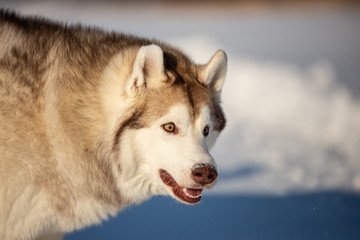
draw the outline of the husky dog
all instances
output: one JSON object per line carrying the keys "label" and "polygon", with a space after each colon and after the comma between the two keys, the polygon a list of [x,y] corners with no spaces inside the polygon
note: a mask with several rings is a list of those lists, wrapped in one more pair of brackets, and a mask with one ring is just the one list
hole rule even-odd
{"label": "husky dog", "polygon": [[204,65],[195,64],[179,50],[157,40],[150,40],[122,34],[106,32],[95,28],[65,25],[38,18],[19,16],[3,9],[0,13],[0,240],[23,240],[40,238],[61,239],[61,235],[92,224],[97,223],[127,206],[140,203],[154,195],[169,195],[183,203],[194,204],[200,202],[202,190],[212,188],[217,177],[216,164],[208,151],[225,125],[225,119],[220,104],[220,95],[227,68],[227,56],[221,49]]}

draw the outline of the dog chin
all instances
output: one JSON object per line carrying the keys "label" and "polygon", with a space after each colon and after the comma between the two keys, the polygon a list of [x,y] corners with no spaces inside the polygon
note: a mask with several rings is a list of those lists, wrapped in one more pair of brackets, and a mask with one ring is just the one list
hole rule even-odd
{"label": "dog chin", "polygon": [[193,205],[199,203],[201,199],[201,195],[203,190],[203,188],[191,188],[180,186],[174,179],[166,170],[160,169],[159,172],[160,177],[164,184],[167,186],[171,196],[175,198],[177,200],[181,202],[189,205]]}

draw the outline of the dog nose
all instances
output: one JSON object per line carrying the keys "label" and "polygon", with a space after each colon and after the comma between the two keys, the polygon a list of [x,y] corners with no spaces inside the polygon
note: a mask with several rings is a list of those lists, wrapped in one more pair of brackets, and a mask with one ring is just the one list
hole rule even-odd
{"label": "dog nose", "polygon": [[216,179],[218,175],[217,172],[213,166],[208,164],[196,164],[192,170],[192,179],[196,182],[204,186],[204,185],[211,184]]}

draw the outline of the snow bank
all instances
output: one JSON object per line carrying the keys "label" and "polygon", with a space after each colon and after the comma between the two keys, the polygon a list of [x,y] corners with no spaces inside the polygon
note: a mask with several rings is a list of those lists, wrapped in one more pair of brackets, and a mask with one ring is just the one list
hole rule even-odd
{"label": "snow bank", "polygon": [[[268,193],[282,194],[291,192],[327,190],[351,190],[360,191],[360,165],[359,161],[360,151],[360,103],[358,99],[354,99],[350,94],[335,78],[334,71],[330,63],[323,61],[315,62],[309,69],[300,69],[293,65],[279,62],[261,62],[232,55],[229,51],[229,67],[228,74],[222,95],[223,103],[228,121],[228,126],[220,138],[213,152],[224,178],[220,178],[214,193]],[[171,40],[185,49],[198,61],[205,62],[215,50],[227,46],[219,46],[212,40],[202,36],[195,36],[187,38]]]}
{"label": "snow bank", "polygon": [[[260,21],[246,21],[246,15],[237,20],[233,17],[211,17],[193,16],[190,20],[184,19],[182,15],[169,15],[155,9],[128,9],[119,5],[85,4],[65,4],[58,2],[37,2],[33,3],[12,1],[5,5],[27,14],[39,14],[64,21],[92,24],[111,29],[139,34],[150,37],[167,38],[170,43],[179,45],[197,62],[205,63],[218,48],[222,48],[229,54],[229,71],[223,91],[223,105],[229,122],[213,151],[220,171],[220,176],[217,186],[208,193],[229,194],[281,194],[325,190],[341,190],[360,191],[360,99],[355,99],[336,77],[332,63],[322,60],[310,63],[308,68],[299,68],[296,63],[261,61],[242,57],[236,42],[253,31],[233,33],[237,29],[253,30],[252,22],[256,22],[254,31],[262,36],[266,34],[276,38],[268,45],[260,45],[265,49],[271,49],[280,56],[283,48],[277,36],[282,36],[295,31],[298,36],[309,36],[304,43],[300,42],[296,43],[297,48],[289,53],[312,56],[311,47],[321,46],[327,51],[341,50],[342,40],[354,39],[349,35],[329,45],[322,45],[327,41],[318,30],[326,27],[328,33],[335,31],[334,24],[339,22],[350,29],[357,29],[356,18],[326,18],[322,21],[313,21],[319,25],[313,29],[305,24],[296,25],[307,16],[297,16],[297,21],[291,22],[291,15],[286,15],[285,19],[265,18]],[[258,44],[248,44],[247,52],[258,52]],[[217,42],[228,42],[223,40],[232,39],[233,45],[220,46]],[[350,65],[355,62],[350,60],[341,64]],[[311,39],[308,29],[317,36]],[[190,35],[201,31],[204,35]],[[235,22],[240,20],[242,28]],[[345,29],[337,26],[336,31]],[[248,42],[253,40],[249,35]],[[346,32],[335,36],[343,36]]]}

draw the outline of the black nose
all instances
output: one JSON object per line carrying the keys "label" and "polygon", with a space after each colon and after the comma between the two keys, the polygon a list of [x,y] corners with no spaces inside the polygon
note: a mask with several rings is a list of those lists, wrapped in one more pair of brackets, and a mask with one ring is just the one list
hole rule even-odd
{"label": "black nose", "polygon": [[192,171],[192,179],[196,182],[204,186],[204,185],[211,184],[216,179],[218,175],[216,169],[215,171],[215,167],[209,164],[199,164],[195,165]]}

